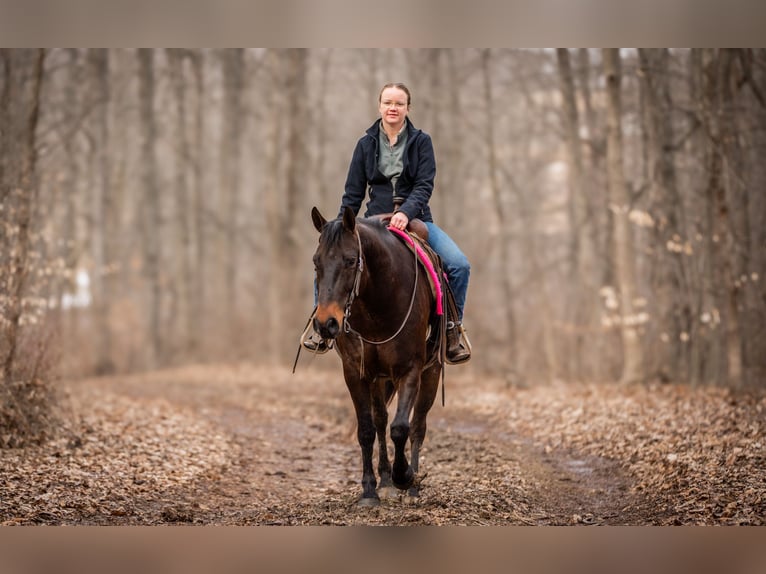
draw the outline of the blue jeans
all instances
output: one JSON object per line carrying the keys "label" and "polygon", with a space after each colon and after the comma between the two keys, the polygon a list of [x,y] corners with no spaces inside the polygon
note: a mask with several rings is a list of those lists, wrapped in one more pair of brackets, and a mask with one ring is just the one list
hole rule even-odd
{"label": "blue jeans", "polygon": [[454,296],[459,315],[459,320],[462,321],[470,273],[470,264],[467,258],[454,241],[440,228],[434,222],[425,222],[429,233],[429,238],[428,242],[431,248],[440,256],[447,275],[450,287]]}

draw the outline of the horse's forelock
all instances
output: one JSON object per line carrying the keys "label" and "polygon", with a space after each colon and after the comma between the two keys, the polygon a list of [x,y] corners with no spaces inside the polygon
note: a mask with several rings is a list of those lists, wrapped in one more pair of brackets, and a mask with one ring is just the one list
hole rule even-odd
{"label": "horse's forelock", "polygon": [[[342,219],[339,218],[328,222],[323,228],[320,239],[328,248],[338,244],[341,240],[345,231]],[[357,221],[357,225],[371,230],[377,233],[382,233],[386,232],[386,225],[379,220],[375,219],[362,219]]]}
{"label": "horse's forelock", "polygon": [[321,242],[328,248],[333,246],[340,242],[344,230],[342,220],[336,219],[326,223],[322,230],[320,238]]}

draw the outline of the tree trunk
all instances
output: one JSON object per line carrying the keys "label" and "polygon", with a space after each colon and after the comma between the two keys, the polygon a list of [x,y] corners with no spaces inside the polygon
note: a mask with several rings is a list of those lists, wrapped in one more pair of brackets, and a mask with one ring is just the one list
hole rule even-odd
{"label": "tree trunk", "polygon": [[[11,239],[8,275],[6,280],[7,298],[5,317],[5,340],[6,352],[3,361],[3,381],[6,390],[12,393],[24,303],[23,299],[30,270],[29,254],[34,210],[38,191],[36,135],[40,109],[40,96],[44,73],[45,49],[38,49],[33,63],[31,97],[22,133],[21,166],[18,182],[12,182],[9,187],[12,191],[4,198],[2,205],[7,209],[10,203],[5,201],[13,195],[14,205],[11,224],[16,228],[15,238]],[[14,78],[13,69],[13,56],[9,54],[5,61],[6,69],[6,78]],[[15,103],[9,95],[7,103],[12,110]],[[11,152],[7,146],[4,152]],[[8,178],[8,170],[3,175]]]}
{"label": "tree trunk", "polygon": [[0,205],[4,205],[12,187],[10,172],[10,144],[13,139],[10,134],[11,120],[10,105],[13,86],[13,66],[12,49],[2,48],[0,52],[0,61],[2,65],[2,88],[0,92]]}
{"label": "tree trunk", "polygon": [[639,49],[641,87],[646,108],[647,160],[650,177],[650,211],[656,224],[654,230],[656,271],[653,290],[656,295],[656,309],[653,314],[656,318],[665,343],[656,357],[658,362],[657,371],[661,379],[685,382],[689,377],[689,338],[691,331],[691,312],[686,258],[691,255],[691,246],[686,229],[683,203],[678,190],[675,163],[673,119],[673,105],[670,94],[668,62],[669,54],[667,49],[651,50]]}
{"label": "tree trunk", "polygon": [[611,203],[614,207],[614,229],[616,277],[620,296],[620,326],[622,339],[623,363],[621,382],[625,384],[644,380],[643,363],[643,350],[637,327],[637,316],[634,304],[637,292],[635,276],[635,252],[629,218],[630,198],[623,168],[623,137],[621,124],[622,116],[621,93],[621,63],[618,49],[603,49],[604,71],[607,87],[607,159],[609,190]]}
{"label": "tree trunk", "polygon": [[587,128],[587,158],[583,158],[584,170],[582,183],[587,191],[589,214],[591,241],[593,245],[598,285],[610,285],[614,283],[612,270],[613,226],[611,210],[607,209],[608,199],[603,180],[598,176],[605,172],[605,138],[599,126],[591,92],[591,76],[590,51],[586,49],[578,49],[578,76],[584,111],[585,124]]}
{"label": "tree trunk", "polygon": [[[283,271],[281,286],[284,291],[282,297],[287,304],[284,308],[283,339],[286,343],[295,340],[296,331],[300,331],[304,318],[301,305],[294,305],[296,301],[309,301],[310,287],[310,264],[291,264],[302,260],[300,246],[308,244],[308,233],[314,233],[308,222],[306,200],[310,200],[310,188],[306,178],[305,170],[308,165],[308,152],[305,135],[309,129],[308,101],[308,49],[289,49],[286,55],[286,104],[287,136],[286,163],[287,167],[286,182],[286,208],[282,217],[280,266]],[[283,348],[289,348],[290,344],[285,344]]]}
{"label": "tree trunk", "polygon": [[[762,326],[763,308],[759,301],[762,297],[763,288],[752,280],[753,250],[751,220],[750,176],[743,144],[753,120],[751,115],[741,118],[744,103],[741,91],[743,73],[740,55],[743,50],[723,49],[720,53],[719,83],[721,92],[721,144],[724,156],[724,179],[731,245],[732,282],[730,286],[730,305],[732,318],[736,318],[737,326],[736,334],[730,339],[730,366],[735,367],[738,359],[731,361],[731,357],[739,357],[740,372],[738,376],[732,373],[742,386],[754,386],[757,382],[757,365],[760,359],[753,351],[759,346],[756,337]],[[762,162],[762,155],[755,161]]]}
{"label": "tree trunk", "polygon": [[81,91],[82,79],[79,49],[69,49],[68,74],[64,91],[64,100],[66,108],[70,112],[69,123],[63,137],[64,163],[61,190],[62,200],[64,204],[62,216],[58,226],[58,236],[62,238],[57,254],[69,276],[65,275],[56,283],[55,295],[58,306],[59,325],[64,339],[75,340],[77,333],[77,318],[74,313],[62,312],[64,293],[73,293],[75,286],[73,276],[78,264],[79,251],[76,247],[78,236],[78,202],[81,173],[76,135],[79,128],[79,115],[81,111]]}
{"label": "tree trunk", "polygon": [[[483,89],[483,96],[485,108],[485,144],[487,148],[487,157],[490,189],[493,201],[500,223],[499,227],[500,231],[498,240],[499,258],[504,271],[501,279],[503,294],[506,326],[508,335],[507,342],[508,354],[504,355],[501,367],[508,378],[517,366],[517,347],[516,320],[513,308],[513,289],[511,271],[513,267],[510,255],[510,238],[507,232],[510,225],[510,219],[501,196],[498,178],[497,156],[494,133],[492,105],[493,99],[490,69],[491,55],[490,49],[484,49],[481,53],[481,58]],[[548,377],[552,376],[552,366],[549,362],[546,366]]]}
{"label": "tree trunk", "polygon": [[0,162],[6,162],[0,172],[0,208],[0,300],[0,359],[2,371],[0,382],[0,426],[5,432],[0,439],[0,446],[18,446],[43,438],[50,421],[51,397],[46,386],[39,376],[41,356],[45,350],[44,341],[36,357],[22,351],[22,344],[29,329],[23,320],[25,313],[33,317],[36,280],[36,261],[40,255],[34,248],[36,232],[39,228],[40,206],[38,200],[40,177],[38,172],[37,130],[41,106],[41,91],[44,78],[46,50],[3,50],[0,55],[4,68],[0,116]]}
{"label": "tree trunk", "polygon": [[220,189],[221,197],[219,233],[223,240],[221,255],[223,287],[222,295],[225,308],[225,325],[221,331],[230,346],[237,338],[239,318],[237,313],[239,272],[238,264],[239,248],[239,234],[241,203],[241,173],[242,143],[244,120],[242,100],[245,82],[243,49],[226,49],[222,52],[224,99],[220,162]]}
{"label": "tree trunk", "polygon": [[209,323],[206,296],[207,260],[207,241],[205,189],[203,178],[204,148],[205,150],[204,131],[205,97],[204,66],[203,52],[197,50],[192,50],[189,55],[191,62],[194,79],[195,97],[193,121],[192,206],[192,217],[194,232],[194,242],[192,248],[194,258],[192,263],[193,277],[191,277],[190,330],[189,344],[191,353],[199,354],[202,350],[202,333],[207,332],[206,327]]}
{"label": "tree trunk", "polygon": [[109,117],[110,103],[109,70],[109,55],[107,49],[91,49],[89,53],[89,59],[97,105],[95,133],[95,181],[92,190],[91,214],[92,228],[91,241],[93,261],[93,267],[91,275],[91,289],[96,330],[96,354],[95,372],[100,375],[112,373],[115,369],[112,357],[112,334],[109,320],[110,306],[113,296],[111,272],[112,253],[110,237],[116,232],[111,199],[111,185]]}
{"label": "tree trunk", "polygon": [[[284,88],[283,69],[284,51],[272,48],[267,54],[265,59],[273,78],[266,96],[270,111],[265,122],[266,133],[264,139],[268,171],[267,188],[264,195],[264,209],[266,217],[266,226],[269,238],[268,267],[265,273],[273,279],[268,282],[267,329],[271,336],[267,338],[268,356],[274,365],[280,362],[280,352],[287,343],[282,337],[283,323],[283,310],[286,306],[281,290],[285,264],[281,257],[285,256],[282,242],[282,226],[286,217],[284,210],[285,205],[283,163],[284,155],[281,151],[284,145],[282,135],[285,117],[283,92]],[[307,316],[309,303],[307,300]],[[297,337],[294,342],[297,346]]]}
{"label": "tree trunk", "polygon": [[144,199],[141,214],[144,241],[143,245],[146,276],[149,294],[148,314],[150,347],[148,361],[149,367],[159,367],[164,361],[164,354],[162,330],[162,315],[161,262],[160,242],[162,219],[158,180],[156,151],[157,127],[154,109],[155,88],[154,71],[154,49],[138,49],[139,69],[139,99],[141,134],[141,155],[143,194]]}
{"label": "tree trunk", "polygon": [[318,194],[317,201],[323,213],[332,206],[332,210],[337,202],[337,198],[331,196],[330,188],[327,184],[326,170],[327,158],[328,139],[329,130],[333,128],[333,119],[328,120],[330,115],[328,108],[327,95],[329,91],[330,70],[332,65],[333,49],[328,49],[322,53],[320,61],[320,85],[318,89],[318,95],[316,106],[319,111],[316,117],[316,131],[317,137],[314,173],[318,176]]}
{"label": "tree trunk", "polygon": [[270,94],[272,111],[269,115],[268,130],[269,189],[266,194],[267,229],[271,240],[269,275],[273,278],[270,282],[269,307],[270,356],[273,362],[288,361],[298,342],[298,336],[311,309],[312,275],[308,259],[301,249],[301,245],[309,245],[309,233],[313,234],[308,217],[305,172],[308,161],[305,134],[308,129],[307,65],[309,53],[304,49],[274,50],[268,57],[277,77]]}
{"label": "tree trunk", "polygon": [[573,290],[570,294],[572,300],[570,322],[574,327],[574,340],[570,351],[566,354],[572,361],[568,368],[570,376],[578,379],[583,376],[583,364],[585,337],[583,327],[597,316],[597,307],[598,279],[595,273],[595,252],[592,214],[596,211],[589,203],[589,199],[584,187],[584,172],[576,94],[570,58],[569,49],[557,49],[560,88],[562,95],[565,140],[568,154],[569,204],[569,213],[571,236],[571,251],[570,284]]}
{"label": "tree trunk", "polygon": [[174,241],[176,253],[173,276],[174,291],[177,295],[176,316],[173,325],[173,339],[179,341],[176,351],[187,357],[191,355],[191,340],[194,323],[194,313],[191,302],[191,293],[194,281],[192,270],[194,265],[191,232],[193,213],[191,209],[190,193],[188,175],[191,162],[191,152],[187,128],[187,83],[185,78],[184,65],[187,57],[186,50],[168,49],[167,53],[176,108],[175,127],[174,164],[175,169],[174,184],[175,212]]}
{"label": "tree trunk", "polygon": [[693,196],[702,207],[696,233],[702,238],[700,252],[695,259],[699,289],[696,293],[695,312],[695,327],[691,342],[691,385],[715,383],[726,379],[727,361],[725,349],[725,335],[721,312],[722,306],[718,272],[721,267],[721,243],[718,238],[724,236],[718,228],[716,209],[717,198],[721,195],[721,177],[722,167],[721,156],[716,149],[711,136],[717,129],[714,125],[713,110],[717,108],[717,99],[715,85],[710,76],[710,66],[703,61],[711,55],[700,49],[692,49],[690,53],[690,99],[697,104],[696,114],[705,131],[692,140],[692,153],[702,158],[704,173],[703,185]]}
{"label": "tree trunk", "polygon": [[741,232],[734,220],[738,217],[737,206],[732,201],[731,179],[727,178],[728,151],[728,144],[733,137],[731,118],[731,92],[729,85],[731,70],[731,52],[727,50],[715,50],[709,53],[709,101],[713,106],[710,111],[709,133],[712,140],[712,152],[719,157],[712,159],[711,178],[715,180],[715,192],[716,228],[722,234],[717,237],[723,244],[718,279],[721,307],[722,325],[726,335],[726,345],[727,383],[740,386],[743,380],[743,347],[741,323],[741,295],[738,268],[740,263],[738,234]]}

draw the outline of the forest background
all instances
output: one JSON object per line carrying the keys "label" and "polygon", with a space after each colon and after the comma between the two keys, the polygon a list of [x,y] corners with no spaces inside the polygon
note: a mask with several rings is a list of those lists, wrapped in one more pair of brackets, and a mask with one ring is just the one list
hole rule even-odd
{"label": "forest background", "polygon": [[765,221],[766,49],[519,50],[515,49],[4,49],[0,51],[0,400],[2,424],[32,434],[46,411],[46,389],[56,378],[144,371],[182,364],[244,361],[275,365],[290,364],[312,303],[312,255],[317,238],[308,213],[315,204],[328,217],[336,214],[353,145],[376,117],[379,88],[388,81],[404,81],[414,93],[410,119],[434,138],[438,176],[431,203],[435,219],[460,245],[473,265],[465,318],[475,353],[466,373],[502,377],[512,384],[533,385],[556,381],[661,382],[753,388],[763,386],[766,363]]}

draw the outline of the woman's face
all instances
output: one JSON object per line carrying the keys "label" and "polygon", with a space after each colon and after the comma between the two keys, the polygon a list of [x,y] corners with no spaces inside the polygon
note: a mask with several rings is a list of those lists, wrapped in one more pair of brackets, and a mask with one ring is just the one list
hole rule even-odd
{"label": "woman's face", "polygon": [[404,122],[409,110],[408,98],[406,92],[396,87],[390,87],[383,90],[380,97],[379,106],[379,112],[384,123],[393,128],[399,128]]}

